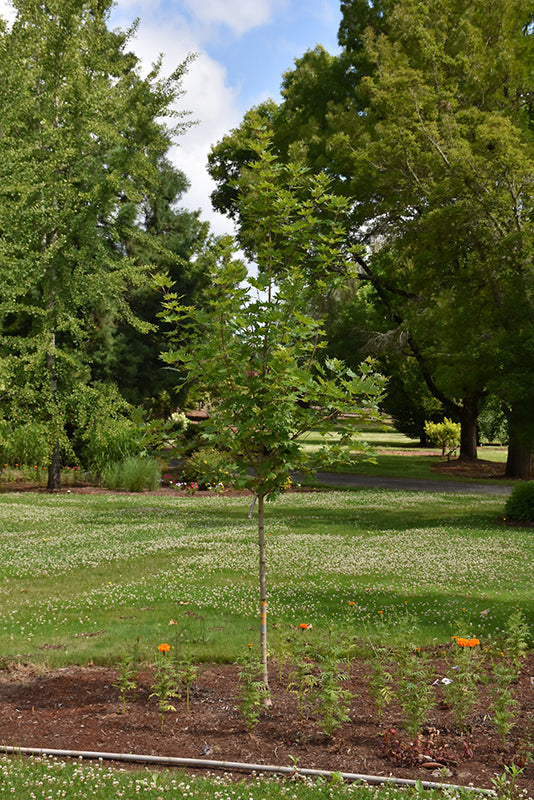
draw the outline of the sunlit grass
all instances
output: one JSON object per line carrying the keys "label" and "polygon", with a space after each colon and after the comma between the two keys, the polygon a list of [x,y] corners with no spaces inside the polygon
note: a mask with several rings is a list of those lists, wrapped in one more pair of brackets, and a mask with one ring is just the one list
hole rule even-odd
{"label": "sunlit grass", "polygon": [[[109,768],[102,763],[95,764],[62,762],[51,758],[5,758],[0,758],[0,798],[15,798],[19,800],[35,800],[39,798],[90,798],[94,800],[114,800],[118,797],[128,800],[147,799],[158,800],[183,798],[189,800],[267,800],[329,800],[405,800],[422,796],[415,788],[385,787],[325,781],[292,781],[273,778],[258,777],[251,780],[236,782],[223,777],[192,777],[179,772]],[[433,790],[423,791],[425,800],[436,800],[444,798],[443,792]],[[461,800],[466,794],[448,789],[446,797],[450,800]]]}
{"label": "sunlit grass", "polygon": [[[256,634],[258,605],[256,519],[248,520],[249,497],[126,496],[5,494],[0,496],[0,599],[0,655],[58,665],[66,663],[115,663],[139,635],[144,658],[151,661],[158,643],[167,640],[206,660],[232,661],[239,657]],[[322,492],[285,495],[267,508],[267,537],[270,638],[272,647],[302,622],[311,622],[318,631],[340,626],[358,633],[383,620],[408,611],[419,621],[421,642],[448,641],[460,617],[470,620],[474,631],[482,637],[498,637],[509,614],[518,605],[532,621],[531,573],[534,560],[534,538],[529,530],[502,527],[503,500],[492,496],[362,490],[354,492]]]}
{"label": "sunlit grass", "polygon": [[[394,430],[391,425],[371,426],[355,431],[355,442],[365,442],[372,448],[373,456],[360,455],[355,465],[354,461],[340,461],[330,471],[334,472],[390,478],[430,479],[435,481],[452,480],[470,480],[456,475],[448,475],[432,469],[446,460],[435,447],[421,447],[418,439],[412,439]],[[501,466],[506,460],[508,448],[495,446],[480,446],[478,450],[478,459],[495,462]],[[337,437],[334,432],[325,437],[313,432],[303,438],[303,449],[310,451],[318,450],[328,440],[335,441]]]}

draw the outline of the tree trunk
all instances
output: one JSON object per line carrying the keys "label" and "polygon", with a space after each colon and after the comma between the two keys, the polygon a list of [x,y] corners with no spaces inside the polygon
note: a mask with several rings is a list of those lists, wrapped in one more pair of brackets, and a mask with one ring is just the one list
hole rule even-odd
{"label": "tree trunk", "polygon": [[[47,492],[55,492],[60,490],[61,486],[60,459],[60,450],[57,438],[54,444],[52,456],[48,471],[48,475]],[[50,344],[50,348],[47,359],[47,363],[52,401],[55,405],[57,390],[56,357],[55,353],[56,349],[56,344],[55,331],[52,331]],[[54,306],[54,296],[52,296],[51,306],[52,310]]]}
{"label": "tree trunk", "polygon": [[531,480],[532,476],[532,451],[528,448],[524,447],[517,443],[509,442],[505,474],[505,478],[513,478],[523,480]]}
{"label": "tree trunk", "polygon": [[477,435],[478,413],[478,398],[465,398],[462,403],[460,411],[460,422],[461,426],[459,459],[467,460],[477,460]]}
{"label": "tree trunk", "polygon": [[54,445],[51,462],[48,469],[48,475],[47,492],[55,492],[59,491],[61,487],[60,458],[60,452],[59,443],[57,440]]}
{"label": "tree trunk", "polygon": [[263,705],[270,706],[271,702],[268,692],[269,692],[267,653],[267,604],[266,571],[265,536],[264,521],[264,494],[258,493],[258,530],[259,552],[259,570],[260,592],[260,642],[262,673],[262,677],[266,692],[266,697]]}
{"label": "tree trunk", "polygon": [[532,450],[533,440],[531,416],[525,403],[520,403],[505,411],[508,422],[509,441],[505,477],[529,481],[532,477]]}

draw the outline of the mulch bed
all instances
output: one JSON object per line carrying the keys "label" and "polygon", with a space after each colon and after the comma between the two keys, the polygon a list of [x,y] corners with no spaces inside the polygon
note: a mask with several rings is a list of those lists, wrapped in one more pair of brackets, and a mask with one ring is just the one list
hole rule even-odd
{"label": "mulch bed", "polygon": [[[96,666],[48,671],[29,665],[4,663],[0,676],[0,743],[13,746],[153,755],[299,767],[381,776],[387,776],[492,788],[492,779],[514,760],[522,764],[521,750],[526,742],[534,739],[534,689],[530,676],[534,674],[534,654],[527,657],[515,692],[521,708],[506,748],[502,749],[483,696],[466,732],[458,731],[451,709],[442,701],[416,744],[403,732],[400,709],[393,706],[385,711],[383,724],[379,726],[375,708],[367,692],[367,669],[362,661],[352,665],[350,680],[342,685],[353,693],[349,722],[336,730],[330,739],[320,732],[314,711],[309,708],[301,719],[297,697],[287,692],[287,672],[280,682],[276,665],[271,665],[272,708],[263,710],[257,726],[250,733],[237,704],[238,670],[236,665],[205,665],[192,690],[189,714],[183,698],[175,702],[176,711],[166,711],[163,732],[156,698],[150,698],[153,674],[148,670],[140,673],[136,703],[129,699],[123,714],[116,670]],[[534,764],[527,763],[517,786],[531,790],[534,786]],[[445,665],[440,654],[434,658],[436,673],[444,675]]]}

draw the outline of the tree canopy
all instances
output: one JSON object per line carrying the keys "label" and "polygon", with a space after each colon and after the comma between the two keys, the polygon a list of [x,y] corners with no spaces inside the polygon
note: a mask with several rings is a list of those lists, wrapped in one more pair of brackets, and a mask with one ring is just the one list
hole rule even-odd
{"label": "tree canopy", "polygon": [[128,303],[128,292],[147,281],[148,266],[127,253],[126,242],[136,236],[136,213],[158,182],[158,163],[187,121],[175,109],[187,63],[180,64],[170,77],[162,77],[157,63],[146,78],[141,76],[137,58],[127,49],[130,32],[109,31],[107,24],[112,0],[14,0],[16,18],[11,28],[3,24],[0,33],[0,101],[3,108],[0,143],[0,268],[2,277],[0,349],[4,412],[44,421],[48,427],[50,447],[55,456],[48,487],[57,488],[59,449],[69,447],[66,430],[73,387],[91,381],[91,346],[103,320],[123,318],[140,327]]}
{"label": "tree canopy", "polygon": [[[339,359],[326,357],[321,297],[346,280],[350,264],[341,246],[343,227],[341,222],[349,204],[331,193],[325,176],[310,175],[299,163],[280,164],[271,150],[268,137],[259,130],[246,146],[256,155],[248,169],[241,171],[237,187],[240,238],[258,266],[258,276],[247,278],[246,266],[235,257],[235,245],[229,240],[213,270],[206,309],[181,304],[173,294],[167,298],[167,321],[175,324],[179,342],[187,332],[187,344],[165,354],[166,361],[185,365],[188,381],[214,398],[209,420],[203,431],[205,438],[228,455],[244,484],[253,490],[258,499],[258,527],[260,563],[261,638],[264,682],[267,686],[265,547],[264,532],[264,499],[279,493],[295,470],[319,464],[323,467],[341,451],[363,449],[354,439],[354,422],[372,418],[384,383],[368,363],[357,372],[346,367]],[[325,440],[325,447],[314,454],[301,449],[301,439],[308,432],[326,433],[335,430],[336,438]]]}
{"label": "tree canopy", "polygon": [[[478,411],[486,396],[497,395],[506,406],[511,427],[528,450],[533,445],[521,406],[529,405],[533,374],[530,364],[532,241],[532,90],[533,60],[532,10],[521,0],[430,2],[423,0],[343,1],[340,35],[343,52],[334,57],[317,48],[296,61],[294,70],[283,76],[281,104],[261,107],[273,130],[273,139],[282,159],[297,154],[315,171],[328,173],[337,194],[355,197],[346,238],[363,246],[358,258],[364,285],[372,285],[375,304],[389,322],[389,335],[379,328],[375,340],[395,344],[395,354],[403,353],[418,364],[422,378],[446,413],[462,420],[462,455],[476,456],[476,423]],[[224,152],[226,175],[245,163],[246,153],[234,149],[248,125],[246,116],[243,125],[213,149],[215,156]],[[223,197],[222,182],[216,191]]]}

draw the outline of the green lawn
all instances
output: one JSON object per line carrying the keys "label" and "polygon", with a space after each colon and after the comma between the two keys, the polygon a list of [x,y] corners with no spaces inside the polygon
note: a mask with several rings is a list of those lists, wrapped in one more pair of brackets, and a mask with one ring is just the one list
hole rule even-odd
{"label": "green lawn", "polygon": [[[337,472],[346,472],[359,475],[369,475],[379,477],[400,477],[416,479],[447,480],[458,480],[458,477],[432,471],[432,467],[447,460],[441,456],[439,449],[433,448],[423,448],[419,446],[419,440],[410,438],[396,431],[389,425],[382,426],[369,426],[355,433],[355,442],[361,441],[367,443],[373,451],[372,456],[362,455],[356,464],[352,462],[340,462],[330,471]],[[482,446],[478,448],[478,459],[497,462],[501,466],[506,460],[508,448],[496,446]],[[317,450],[324,442],[323,437],[316,433],[310,433],[303,440],[303,449],[311,451]],[[335,433],[329,436],[335,440]]]}
{"label": "green lawn", "polygon": [[[152,661],[158,643],[165,640],[190,648],[197,658],[231,661],[243,654],[257,632],[257,568],[256,519],[248,520],[248,497],[192,497],[141,495],[37,495],[25,493],[0,495],[1,562],[0,567],[0,656],[57,664],[94,662],[114,664],[139,635],[145,657]],[[471,620],[474,636],[498,637],[505,618],[518,605],[532,622],[531,574],[534,563],[534,538],[530,530],[503,527],[498,518],[503,509],[502,497],[377,490],[286,494],[267,508],[267,537],[271,643],[275,652],[277,639],[303,622],[311,623],[318,632],[337,626],[355,632],[386,622],[407,611],[419,620],[421,643],[449,640],[460,617]]]}
{"label": "green lawn", "polygon": [[139,770],[122,771],[102,765],[70,764],[49,758],[27,760],[20,757],[14,759],[0,758],[0,799],[15,798],[19,800],[53,800],[57,798],[90,798],[94,800],[114,800],[118,797],[128,800],[219,800],[413,800],[462,800],[480,796],[469,792],[449,791],[445,794],[441,791],[412,788],[405,789],[390,787],[366,787],[361,785],[337,783],[280,780],[273,778],[257,778],[236,783],[222,778],[204,778],[194,777],[178,772]]}
{"label": "green lawn", "polygon": [[[0,657],[5,660],[23,659],[57,665],[93,662],[113,664],[139,640],[144,658],[153,662],[158,644],[165,640],[201,659],[236,660],[258,639],[256,521],[248,519],[249,498],[136,495],[20,494],[0,494],[0,538],[3,556],[0,568]],[[375,635],[391,630],[406,615],[418,623],[420,645],[446,641],[459,630],[489,645],[498,641],[510,612],[520,607],[532,629],[534,606],[531,590],[534,544],[532,531],[501,526],[502,500],[492,496],[359,490],[351,492],[288,493],[268,507],[267,531],[270,598],[269,636],[272,655],[276,658],[278,642],[298,633],[301,621],[314,625],[306,636]],[[149,770],[119,771],[102,765],[66,764],[49,759],[24,759],[20,757],[0,761],[0,798],[122,798],[249,800],[402,800],[419,796],[435,800],[442,793],[321,783],[317,785],[265,779],[238,783]],[[459,799],[470,795],[450,791],[446,796]]]}

